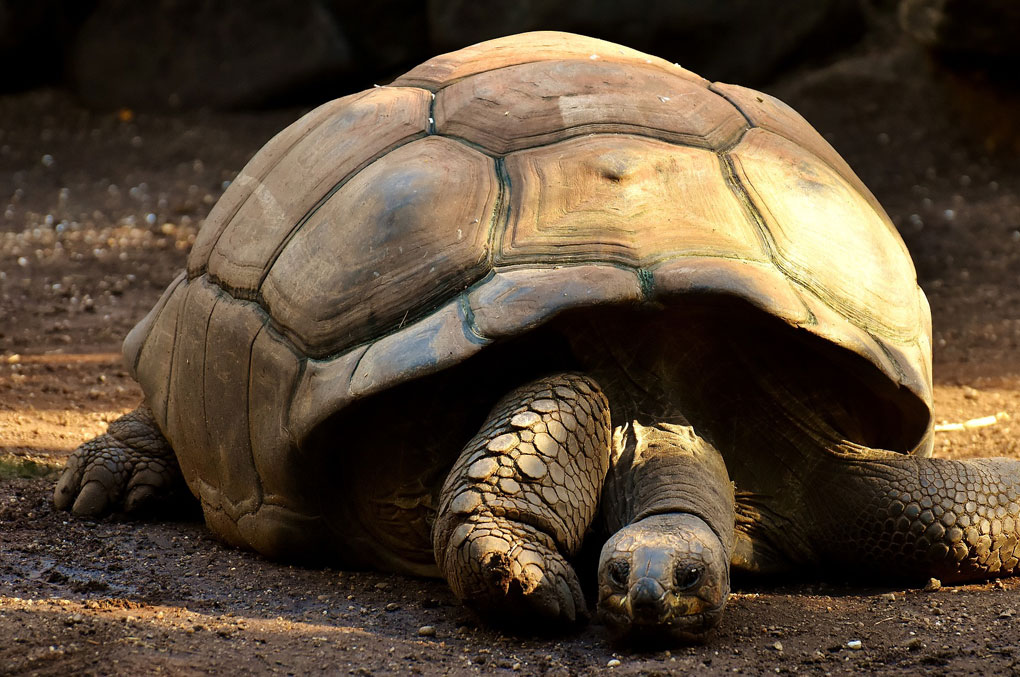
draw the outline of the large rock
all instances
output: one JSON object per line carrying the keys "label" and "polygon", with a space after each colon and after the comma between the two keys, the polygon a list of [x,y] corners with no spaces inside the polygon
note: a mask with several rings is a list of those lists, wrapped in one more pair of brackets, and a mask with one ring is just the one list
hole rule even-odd
{"label": "large rock", "polygon": [[899,10],[900,22],[904,29],[922,44],[949,53],[980,55],[991,57],[1009,56],[1015,58],[1020,56],[1020,0],[902,0]]}
{"label": "large rock", "polygon": [[[277,101],[302,89],[344,76],[352,70],[351,48],[333,16],[318,0],[248,0],[239,3],[228,0],[101,0],[81,29],[72,54],[70,78],[79,96],[92,106],[107,108],[126,106],[141,108],[186,107],[234,108],[263,105]],[[341,94],[339,86],[332,96]]]}
{"label": "large rock", "polygon": [[579,32],[617,42],[670,59],[709,78],[751,84],[762,83],[783,66],[806,57],[823,55],[858,38],[865,28],[858,0],[649,0],[645,2],[610,0],[516,0],[512,2],[480,2],[476,0],[428,0],[430,34],[436,50],[451,50],[486,39],[523,31],[543,29]]}

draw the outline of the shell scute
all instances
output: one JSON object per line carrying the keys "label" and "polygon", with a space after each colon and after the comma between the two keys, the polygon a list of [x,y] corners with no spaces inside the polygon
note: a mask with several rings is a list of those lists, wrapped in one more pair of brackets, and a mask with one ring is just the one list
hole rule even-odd
{"label": "shell scute", "polygon": [[291,152],[298,143],[350,103],[365,96],[363,92],[328,102],[309,112],[282,130],[271,139],[252,157],[211,210],[196,238],[188,259],[188,277],[194,278],[205,271],[211,251],[240,208],[253,194],[264,179],[274,171],[282,160]]}
{"label": "shell scute", "polygon": [[[225,195],[233,202],[238,199],[229,193],[236,187],[236,193],[243,198],[218,235],[208,257],[208,272],[218,281],[242,296],[253,297],[276,253],[295,229],[300,229],[304,218],[321,201],[358,170],[396,146],[425,135],[431,96],[427,91],[407,88],[378,88],[350,97],[336,105],[326,104],[328,114],[314,117],[317,123],[275,161],[272,171],[255,177],[246,168]],[[198,272],[198,259],[192,267]]]}
{"label": "shell scute", "polygon": [[527,63],[489,71],[458,81],[437,93],[435,110],[437,133],[461,138],[497,154],[556,142],[574,136],[593,133],[628,133],[641,134],[680,144],[716,149],[732,144],[748,126],[742,116],[726,101],[708,90],[704,84],[654,66],[582,60]]}
{"label": "shell scute", "polygon": [[378,336],[393,327],[415,321],[421,313],[462,291],[488,271],[488,238],[501,188],[492,159],[450,139],[432,136],[403,145],[360,172],[314,211],[294,234],[271,267],[262,286],[262,297],[275,321],[296,345],[313,357],[332,354]]}
{"label": "shell scute", "polygon": [[883,211],[876,211],[867,199],[828,164],[785,138],[761,129],[752,129],[731,153],[737,173],[752,202],[763,219],[772,241],[776,263],[784,272],[861,327],[896,340],[910,342],[916,339],[920,325],[916,274],[902,240],[886,227],[887,217]]}
{"label": "shell scute", "polygon": [[171,284],[153,309],[129,334],[124,342],[123,351],[126,363],[132,368],[133,375],[142,386],[146,394],[146,400],[159,423],[165,427],[168,400],[171,384],[172,362],[179,333],[178,329],[180,309],[187,292],[188,284],[182,273]]}
{"label": "shell scute", "polygon": [[592,135],[515,153],[505,159],[513,190],[510,203],[512,219],[503,235],[498,256],[501,263],[532,261],[611,261],[639,266],[678,256],[709,255],[764,261],[759,231],[728,183],[715,152],[670,144],[658,140],[622,135]]}
{"label": "shell scute", "polygon": [[[869,202],[876,211],[882,212],[881,205],[838,152],[798,113],[784,102],[768,94],[736,85],[720,83],[713,83],[709,88],[724,97],[740,111],[752,125],[785,137],[824,161]],[[891,223],[887,226],[895,232]]]}
{"label": "shell scute", "polygon": [[536,31],[483,42],[433,58],[396,79],[392,84],[398,86],[412,86],[435,90],[476,74],[525,63],[569,59],[584,59],[614,63],[652,65],[695,82],[706,83],[704,79],[678,65],[624,46],[594,38],[553,31]]}

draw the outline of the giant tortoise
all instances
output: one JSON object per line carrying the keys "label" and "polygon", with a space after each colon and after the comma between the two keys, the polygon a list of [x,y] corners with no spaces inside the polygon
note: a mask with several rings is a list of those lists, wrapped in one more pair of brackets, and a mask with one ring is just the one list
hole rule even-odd
{"label": "giant tortoise", "polygon": [[843,160],[804,119],[777,99],[743,87],[709,82],[677,65],[611,43],[563,33],[539,32],[497,39],[434,58],[389,84],[323,104],[284,130],[255,155],[209,214],[182,272],[124,342],[124,357],[144,391],[144,404],[74,452],[54,493],[57,506],[85,516],[137,509],[172,492],[180,477],[200,503],[209,528],[226,541],[270,556],[445,578],[464,603],[495,620],[561,624],[586,617],[586,601],[572,564],[585,538],[605,539],[598,570],[598,613],[614,633],[671,636],[700,633],[717,623],[729,592],[730,572],[853,571],[864,576],[967,580],[1015,573],[1018,563],[1020,463],[1005,459],[955,461],[932,458],[931,316],[906,248],[880,205]]}

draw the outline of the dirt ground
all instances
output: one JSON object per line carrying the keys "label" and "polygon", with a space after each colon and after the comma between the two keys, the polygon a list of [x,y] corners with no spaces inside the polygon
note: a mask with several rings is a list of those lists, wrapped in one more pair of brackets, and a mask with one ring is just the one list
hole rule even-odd
{"label": "dirt ground", "polygon": [[[73,448],[138,403],[141,394],[119,361],[119,342],[180,268],[205,214],[250,154],[301,111],[173,116],[87,112],[60,91],[39,91],[0,98],[0,348],[0,638],[0,674],[282,673],[401,674],[489,673],[582,674],[607,670],[623,674],[714,673],[881,673],[997,674],[1020,673],[1020,578],[947,588],[863,587],[840,582],[739,583],[721,626],[704,644],[638,651],[608,644],[599,625],[553,639],[509,635],[480,626],[441,582],[375,574],[293,568],[222,546],[196,521],[155,522],[81,521],[52,509],[53,471]],[[799,73],[771,90],[798,108],[828,137],[883,202],[910,246],[934,315],[937,455],[951,457],[1020,455],[1020,151],[1018,92],[1000,87],[985,74],[946,74],[910,45],[880,34],[839,63]]]}

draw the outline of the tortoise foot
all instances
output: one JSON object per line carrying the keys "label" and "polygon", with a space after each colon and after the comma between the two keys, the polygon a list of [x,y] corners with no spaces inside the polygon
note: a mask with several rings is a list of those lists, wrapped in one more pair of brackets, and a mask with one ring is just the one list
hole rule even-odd
{"label": "tortoise foot", "polygon": [[54,491],[54,504],[58,509],[67,510],[78,516],[99,517],[117,511],[137,514],[153,512],[182,494],[183,484],[179,467],[172,449],[159,430],[148,407],[143,404],[137,409],[119,418],[108,426],[108,432],[84,443],[72,453]]}
{"label": "tortoise foot", "polygon": [[607,401],[593,380],[574,374],[562,374],[541,379],[513,391],[497,404],[480,432],[467,444],[446,480],[432,536],[436,561],[457,596],[483,616],[506,623],[545,621],[561,624],[587,619],[587,611],[576,575],[566,559],[576,554],[594,515],[609,461],[609,411]]}
{"label": "tortoise foot", "polygon": [[452,544],[445,572],[451,584],[468,606],[483,616],[504,623],[574,623],[588,618],[585,600],[575,571],[559,552],[551,537],[530,525],[478,516],[465,521]]}

